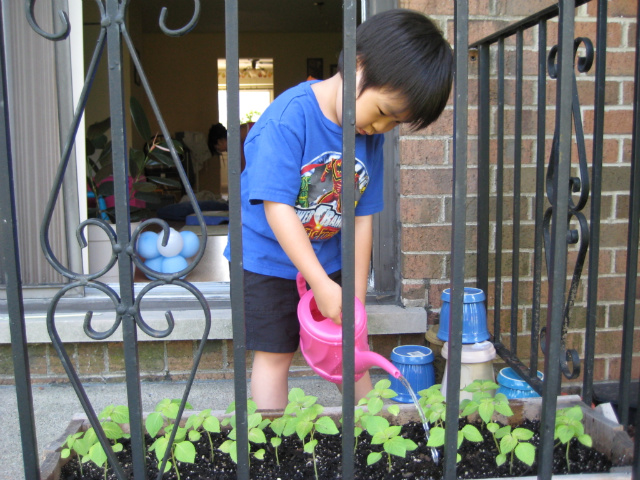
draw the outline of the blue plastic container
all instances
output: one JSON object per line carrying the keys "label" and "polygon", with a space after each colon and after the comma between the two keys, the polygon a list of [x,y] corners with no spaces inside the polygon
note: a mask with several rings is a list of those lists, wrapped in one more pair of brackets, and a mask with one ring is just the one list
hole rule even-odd
{"label": "blue plastic container", "polygon": [[[479,343],[488,340],[490,336],[487,326],[487,317],[486,308],[484,302],[486,298],[485,294],[481,289],[469,287],[465,287],[463,297],[463,309],[462,344],[468,344]],[[446,289],[441,293],[442,305],[440,315],[440,323],[437,338],[448,343],[449,340],[450,306],[450,289]]]}
{"label": "blue plastic container", "polygon": [[[435,375],[433,365],[434,356],[432,350],[424,346],[412,345],[399,346],[394,348],[391,354],[391,361],[407,381],[416,395],[419,391],[431,387],[435,382]],[[389,375],[391,383],[390,388],[399,394],[392,400],[402,403],[412,403],[413,401],[409,392],[399,379]]]}
{"label": "blue plastic container", "polygon": [[[539,397],[540,395],[511,368],[507,367],[500,370],[497,379],[498,384],[500,385],[496,393],[502,393],[509,399],[513,399]],[[538,371],[537,374],[542,381],[544,376],[542,372]]]}

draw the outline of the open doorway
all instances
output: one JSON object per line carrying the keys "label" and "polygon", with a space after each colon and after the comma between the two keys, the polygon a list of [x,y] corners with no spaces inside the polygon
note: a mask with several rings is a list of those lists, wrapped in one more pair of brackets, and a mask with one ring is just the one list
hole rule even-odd
{"label": "open doorway", "polygon": [[[274,99],[274,63],[272,58],[239,58],[239,102],[240,124],[248,126],[240,130],[246,133]],[[221,58],[217,60],[218,74],[217,79],[218,91],[218,120],[226,128],[228,127],[227,108],[227,80],[226,59]],[[226,194],[228,190],[227,180],[228,167],[226,151],[221,155],[220,164],[221,193]]]}

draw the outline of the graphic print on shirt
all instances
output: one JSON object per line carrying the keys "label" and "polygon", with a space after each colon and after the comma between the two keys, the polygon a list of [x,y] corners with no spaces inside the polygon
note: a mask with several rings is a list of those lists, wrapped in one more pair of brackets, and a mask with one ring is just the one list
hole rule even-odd
{"label": "graphic print on shirt", "polygon": [[[340,152],[329,151],[323,153],[301,168],[301,185],[295,207],[296,212],[311,240],[325,240],[331,238],[340,230],[342,222],[342,208],[340,196],[342,189],[342,156]],[[356,205],[369,183],[369,175],[364,164],[356,158],[355,167]]]}

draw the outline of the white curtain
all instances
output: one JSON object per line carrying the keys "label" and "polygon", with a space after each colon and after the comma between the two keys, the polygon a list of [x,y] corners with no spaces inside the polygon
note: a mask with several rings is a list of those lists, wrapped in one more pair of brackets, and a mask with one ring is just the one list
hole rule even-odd
{"label": "white curtain", "polygon": [[[38,285],[58,283],[64,280],[47,262],[40,247],[40,227],[48,197],[52,188],[57,166],[60,160],[60,146],[57,101],[54,44],[36,34],[26,21],[23,1],[2,2],[8,67],[7,76],[9,100],[12,149],[22,281],[26,285]],[[49,238],[55,255],[64,265],[67,261],[64,217],[62,213],[62,195],[57,202],[49,233]],[[53,32],[51,3],[47,2],[36,2],[35,16],[42,30]]]}

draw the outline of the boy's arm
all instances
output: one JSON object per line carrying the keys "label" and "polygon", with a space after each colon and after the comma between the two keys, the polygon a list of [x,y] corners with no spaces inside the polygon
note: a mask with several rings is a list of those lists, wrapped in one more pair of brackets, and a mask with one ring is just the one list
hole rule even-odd
{"label": "boy's arm", "polygon": [[355,216],[355,223],[355,292],[356,296],[364,306],[367,292],[372,247],[373,215]]}
{"label": "boy's arm", "polygon": [[264,207],[267,220],[279,243],[289,258],[311,287],[319,310],[325,317],[330,318],[337,324],[341,324],[342,298],[342,289],[337,283],[331,280],[318,260],[305,230],[293,207],[289,205],[275,202],[264,201]]}

